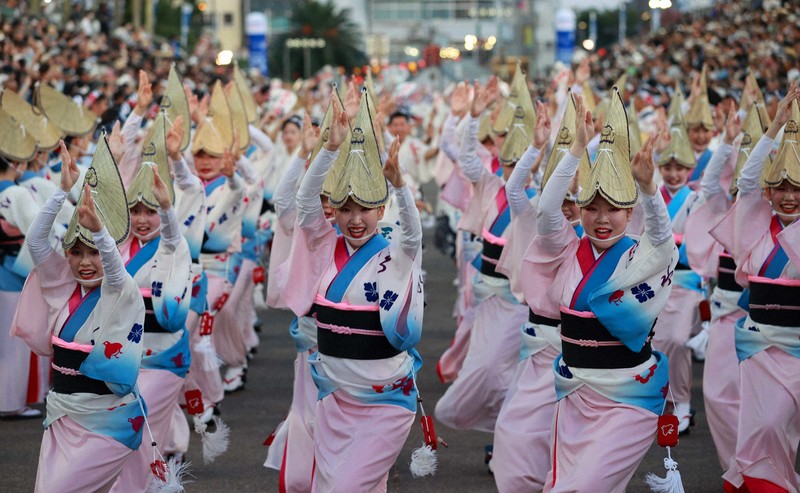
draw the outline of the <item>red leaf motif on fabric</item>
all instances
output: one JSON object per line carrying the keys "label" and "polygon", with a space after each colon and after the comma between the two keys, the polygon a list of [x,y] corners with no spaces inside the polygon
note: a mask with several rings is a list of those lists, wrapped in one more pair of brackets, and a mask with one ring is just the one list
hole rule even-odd
{"label": "red leaf motif on fabric", "polygon": [[143,424],[144,424],[144,416],[137,416],[134,418],[128,418],[129,424],[130,422],[133,430],[133,431],[138,433],[141,429]]}
{"label": "red leaf motif on fabric", "polygon": [[113,357],[118,358],[122,353],[122,344],[115,342],[104,341],[103,343],[105,347],[104,352],[106,358],[110,359]]}
{"label": "red leaf motif on fabric", "polygon": [[653,364],[649,369],[648,375],[645,377],[640,376],[642,375],[636,375],[635,379],[641,383],[644,384],[648,383],[650,378],[654,375],[657,365]]}

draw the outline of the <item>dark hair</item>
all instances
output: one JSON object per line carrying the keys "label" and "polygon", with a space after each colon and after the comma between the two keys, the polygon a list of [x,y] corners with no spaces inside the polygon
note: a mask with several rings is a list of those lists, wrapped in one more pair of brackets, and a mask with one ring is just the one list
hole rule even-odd
{"label": "dark hair", "polygon": [[405,118],[407,122],[411,121],[413,117],[410,112],[410,111],[404,108],[400,108],[389,115],[388,122],[390,123],[396,118],[401,117]]}
{"label": "dark hair", "polygon": [[303,124],[303,119],[298,115],[292,115],[282,123],[281,130],[282,131],[285,129],[288,124],[292,124],[297,125],[298,129],[302,130]]}

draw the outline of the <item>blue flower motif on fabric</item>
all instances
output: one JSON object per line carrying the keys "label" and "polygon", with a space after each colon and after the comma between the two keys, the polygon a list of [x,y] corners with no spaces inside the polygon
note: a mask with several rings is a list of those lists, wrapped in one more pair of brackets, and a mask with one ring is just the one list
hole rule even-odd
{"label": "blue flower motif on fabric", "polygon": [[393,232],[393,228],[388,226],[381,228],[381,235],[386,239],[391,239],[391,233]]}
{"label": "blue flower motif on fabric", "polygon": [[153,281],[151,285],[151,289],[152,297],[160,297],[162,291],[161,291],[163,287],[163,283],[159,281]]}
{"label": "blue flower motif on fabric", "polygon": [[194,222],[195,218],[195,216],[194,215],[190,215],[184,222],[184,226],[188,227]]}
{"label": "blue flower motif on fabric", "polygon": [[131,341],[135,343],[140,343],[143,331],[143,326],[137,323],[133,325],[133,326],[130,332],[127,337],[127,340]]}
{"label": "blue flower motif on fabric", "polygon": [[379,298],[379,294],[377,288],[377,282],[364,282],[365,297],[368,302],[376,302]]}
{"label": "blue flower motif on fabric", "polygon": [[559,375],[563,377],[568,379],[572,379],[574,377],[573,376],[568,367],[569,366],[563,365],[559,365],[558,371]]}
{"label": "blue flower motif on fabric", "polygon": [[223,213],[220,217],[218,223],[221,225],[228,220],[227,214],[225,213]]}
{"label": "blue flower motif on fabric", "polygon": [[630,292],[635,296],[639,303],[643,303],[653,298],[655,294],[651,287],[646,283],[641,283],[640,285],[632,287]]}
{"label": "blue flower motif on fabric", "polygon": [[398,297],[399,295],[390,290],[384,292],[383,298],[380,302],[380,307],[385,310],[389,311]]}

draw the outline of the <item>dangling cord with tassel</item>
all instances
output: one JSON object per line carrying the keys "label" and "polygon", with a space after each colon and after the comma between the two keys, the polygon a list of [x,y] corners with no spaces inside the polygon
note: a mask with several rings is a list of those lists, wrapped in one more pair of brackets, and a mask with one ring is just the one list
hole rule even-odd
{"label": "dangling cord with tassel", "polygon": [[195,425],[195,431],[201,435],[201,439],[203,446],[203,456],[205,464],[213,463],[217,457],[227,451],[229,444],[229,439],[230,429],[218,416],[214,416],[213,420],[215,424],[216,431],[212,433],[207,430],[208,424],[198,421]]}
{"label": "dangling cord with tassel", "polygon": [[137,386],[136,391],[136,398],[144,418],[144,423],[151,441],[151,445],[153,449],[153,461],[150,465],[151,471],[154,477],[148,486],[147,493],[179,493],[184,492],[184,477],[188,474],[190,465],[187,461],[178,465],[174,457],[166,461],[159,450],[153,436],[142,401]]}
{"label": "dangling cord with tassel", "polygon": [[446,449],[447,443],[441,438],[437,437],[432,416],[428,416],[425,412],[421,396],[416,385],[416,375],[414,375],[414,386],[417,393],[417,400],[421,415],[420,421],[423,432],[424,441],[421,447],[414,450],[411,457],[410,470],[413,477],[418,478],[430,475],[435,475],[437,469],[438,461],[436,454],[437,446],[441,443]]}
{"label": "dangling cord with tassel", "polygon": [[[677,446],[678,442],[678,421],[676,416],[672,415],[663,415],[664,409],[662,409],[662,414],[659,418],[657,433],[659,445],[666,448],[667,456],[664,460],[664,464],[667,471],[665,479],[649,472],[644,480],[653,493],[685,493],[682,483],[680,472],[678,470],[678,463],[671,456],[671,446]],[[675,402],[670,388],[669,392],[671,399]],[[666,408],[666,400],[663,407]]]}

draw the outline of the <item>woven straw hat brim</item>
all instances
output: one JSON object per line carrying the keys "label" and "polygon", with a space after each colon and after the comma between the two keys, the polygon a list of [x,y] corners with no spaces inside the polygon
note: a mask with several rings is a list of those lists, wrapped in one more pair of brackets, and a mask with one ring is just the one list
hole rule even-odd
{"label": "woven straw hat brim", "polygon": [[[126,239],[130,231],[130,218],[128,204],[123,184],[116,164],[109,148],[104,134],[99,141],[90,166],[85,175],[84,183],[89,185],[99,217],[113,239],[118,246]],[[90,246],[96,248],[91,232],[78,224],[78,208],[76,207],[64,237],[62,245],[65,251],[72,247],[78,239]],[[78,203],[82,202],[84,192],[82,186]]]}
{"label": "woven straw hat brim", "polygon": [[629,128],[630,152],[631,160],[639,151],[643,144],[640,125],[639,124],[638,114],[633,104],[632,103],[627,112],[629,120]]}
{"label": "woven straw hat brim", "polygon": [[689,168],[695,168],[697,164],[695,156],[690,144],[686,130],[682,124],[678,123],[670,126],[671,139],[667,147],[659,156],[657,166],[663,166],[668,164],[673,160],[682,166]]}
{"label": "woven straw hat brim", "polygon": [[233,142],[233,126],[231,113],[227,97],[221,84],[218,80],[212,92],[208,113],[205,119],[198,128],[195,134],[192,149],[193,154],[203,151],[214,157],[222,157],[225,151],[231,149]]}
{"label": "woven straw hat brim", "polygon": [[175,199],[174,187],[169,167],[166,143],[166,115],[161,111],[145,139],[142,150],[142,164],[136,175],[127,190],[128,204],[132,208],[139,200],[152,209],[160,208],[153,192],[153,170],[157,171],[166,185],[173,203]]}
{"label": "woven straw hat brim", "polygon": [[521,64],[518,60],[510,87],[510,93],[503,107],[500,111],[493,124],[492,129],[495,134],[502,135],[508,133],[514,123],[516,109],[521,103],[522,99],[526,96],[530,100],[530,94],[528,90],[525,76],[521,68]]}
{"label": "woven straw hat brim", "polygon": [[776,157],[769,167],[765,167],[766,172],[762,177],[762,186],[767,187],[774,187],[778,186],[785,180],[796,186],[800,186],[800,146],[798,142],[798,137],[800,137],[800,109],[796,100],[792,100],[792,106],[791,117],[785,126],[782,140]]}
{"label": "woven straw hat brim", "polygon": [[233,84],[229,95],[228,93],[228,100],[230,107],[233,125],[235,130],[238,130],[239,138],[239,146],[240,150],[245,151],[250,147],[251,143],[249,128],[249,124],[242,96],[237,85]]}
{"label": "woven straw hat brim", "polygon": [[63,131],[56,125],[51,122],[36,108],[32,106],[17,94],[12,91],[4,91],[0,96],[0,106],[28,131],[32,134],[37,143],[38,151],[48,151],[53,149],[58,145],[59,141],[64,135]]}
{"label": "woven straw hat brim", "polygon": [[249,82],[248,82],[241,69],[237,65],[234,70],[234,80],[242,98],[248,123],[255,124],[258,119],[258,115],[257,106],[254,99]]}
{"label": "woven straw hat brim", "polygon": [[690,108],[685,117],[686,126],[691,127],[702,126],[708,129],[714,129],[714,123],[709,100],[707,93],[707,84],[706,82],[707,68],[704,64],[701,74],[701,86],[700,95],[693,100]]}
{"label": "woven straw hat brim", "polygon": [[582,208],[592,202],[599,191],[602,196],[611,203],[620,208],[630,208],[634,206],[638,198],[638,192],[633,175],[630,160],[629,127],[626,111],[619,92],[615,89],[614,94],[609,103],[609,111],[601,135],[597,157],[591,169],[589,176],[579,194],[577,204]]}
{"label": "woven straw hat brim", "polygon": [[333,186],[329,200],[333,207],[338,208],[345,204],[350,197],[360,205],[369,208],[376,208],[386,204],[388,200],[388,185],[384,176],[372,120],[369,109],[369,98],[365,89],[362,93],[360,105],[350,133],[350,144],[349,151],[344,155],[340,150],[339,159],[345,160],[337,182]]}
{"label": "woven straw hat brim", "polygon": [[[767,110],[764,96],[762,91],[758,84],[757,80],[754,74],[751,72],[747,77],[747,79],[756,90],[756,98],[755,105],[757,108],[762,126],[762,132],[766,132],[768,127],[771,122],[771,119]],[[741,104],[745,101],[742,98],[739,109],[742,110],[743,108]]]}
{"label": "woven straw hat brim", "polygon": [[24,162],[30,161],[34,156],[37,150],[36,141],[31,133],[29,132],[4,110],[0,109],[0,135],[2,135],[2,139],[0,139],[0,154],[11,161]]}
{"label": "woven straw hat brim", "polygon": [[[742,137],[740,143],[737,157],[737,161],[731,185],[729,190],[731,195],[735,195],[738,191],[737,181],[746,162],[755,146],[764,133],[758,109],[754,106],[752,106],[745,117],[742,127]],[[762,172],[762,179],[769,170],[773,159],[767,155],[767,161]]]}
{"label": "woven straw hat brim", "polygon": [[62,129],[65,134],[72,136],[82,136],[94,131],[99,120],[93,113],[68,97],[62,94],[47,84],[38,84],[36,89],[35,98],[38,107],[52,123]]}
{"label": "woven straw hat brim", "polygon": [[181,79],[173,63],[169,73],[167,87],[161,101],[160,109],[166,111],[167,120],[170,126],[179,115],[183,117],[184,136],[180,148],[181,152],[187,148],[191,142],[191,116],[187,99]]}
{"label": "woven straw hat brim", "polygon": [[[541,185],[543,190],[562,158],[569,152],[575,137],[575,133],[577,122],[577,117],[574,99],[570,92],[559,132],[545,168],[543,174]],[[591,166],[588,152],[584,151],[579,164],[578,175],[579,185],[590,177]],[[569,199],[575,202],[576,198],[570,194]]]}
{"label": "woven straw hat brim", "polygon": [[[336,162],[332,166],[327,175],[323,184],[323,195],[330,197],[332,191],[340,181],[346,162],[345,158],[349,153],[351,134],[348,130],[348,135],[339,147],[339,156]],[[333,106],[334,102],[333,98],[336,98],[340,108],[344,108],[334,84],[334,89],[327,110],[320,127],[321,131],[320,136],[308,161],[312,163],[328,139],[332,118],[333,120]]]}

